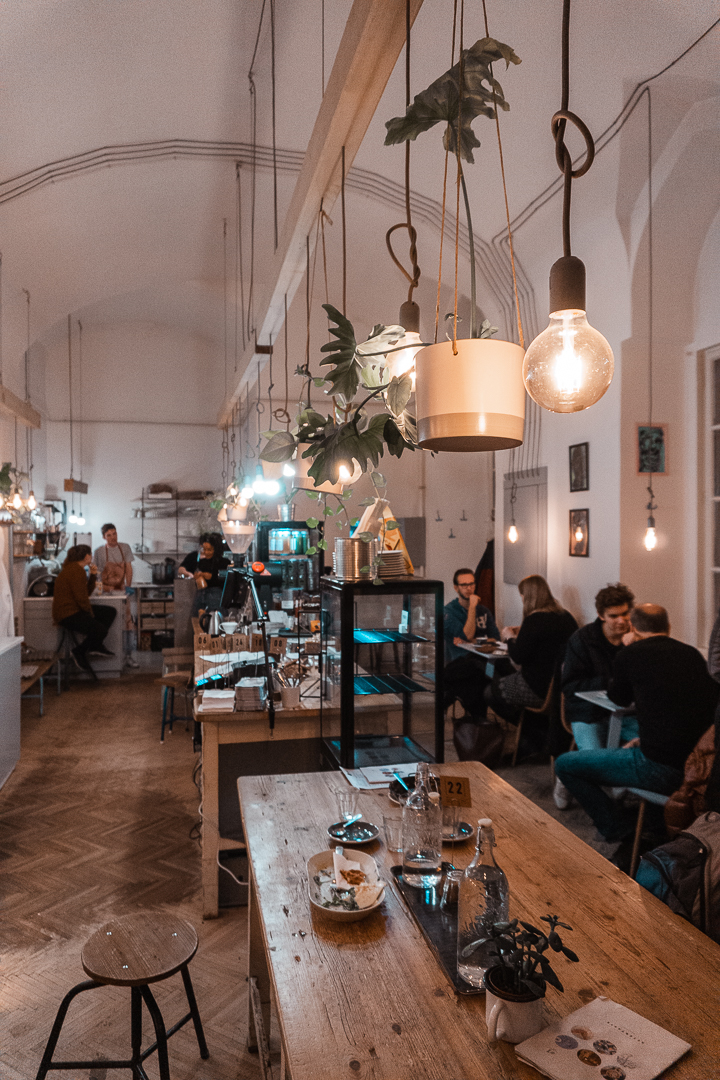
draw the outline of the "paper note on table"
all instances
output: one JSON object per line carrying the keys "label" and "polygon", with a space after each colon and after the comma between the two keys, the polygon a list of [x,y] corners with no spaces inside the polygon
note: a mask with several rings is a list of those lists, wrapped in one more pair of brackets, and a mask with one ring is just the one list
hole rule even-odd
{"label": "paper note on table", "polygon": [[410,763],[395,764],[367,767],[359,770],[367,781],[373,787],[389,786],[395,778],[395,772],[404,777],[410,774],[414,775],[416,770],[417,762],[408,762]]}

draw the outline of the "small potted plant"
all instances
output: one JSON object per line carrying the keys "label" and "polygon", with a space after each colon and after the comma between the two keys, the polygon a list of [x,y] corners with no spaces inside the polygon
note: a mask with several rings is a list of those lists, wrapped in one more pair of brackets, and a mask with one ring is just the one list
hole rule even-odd
{"label": "small potted plant", "polygon": [[546,955],[548,950],[563,955],[572,962],[578,962],[578,956],[564,945],[556,928],[573,929],[554,915],[545,915],[540,918],[550,925],[546,932],[518,919],[492,924],[486,937],[468,945],[462,955],[467,955],[484,944],[498,962],[485,972],[484,980],[486,991],[486,1017],[490,1040],[502,1039],[511,1043],[517,1043],[538,1033],[544,1026],[542,1003],[548,984],[563,993],[564,988]]}

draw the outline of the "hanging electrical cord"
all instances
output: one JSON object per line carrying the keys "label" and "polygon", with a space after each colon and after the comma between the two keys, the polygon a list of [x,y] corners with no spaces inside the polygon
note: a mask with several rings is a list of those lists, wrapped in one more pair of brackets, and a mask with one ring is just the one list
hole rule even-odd
{"label": "hanging electrical cord", "polygon": [[[443,250],[445,230],[447,183],[449,156],[449,140],[445,152],[443,187],[440,233],[440,244],[438,282],[435,317],[434,342],[437,343],[439,324],[439,317],[442,277]],[[454,65],[455,48],[457,21],[457,10],[458,0],[454,0],[451,54],[451,70]]]}
{"label": "hanging electrical cord", "polygon": [[250,261],[250,279],[248,293],[247,322],[247,339],[252,339],[255,333],[253,300],[254,282],[256,199],[257,147],[257,92],[254,77],[254,66],[257,55],[266,4],[266,0],[263,0],[253,54],[248,75],[251,111],[252,180],[251,184]]}
{"label": "hanging electrical cord", "polygon": [[321,0],[321,72],[322,98],[325,94],[325,0]]}
{"label": "hanging electrical cord", "polygon": [[[29,490],[28,503],[28,509],[32,511],[37,506],[34,494],[33,475],[34,464],[33,459],[33,448],[32,429],[31,425],[26,425],[26,468],[28,475]],[[22,288],[26,298],[26,339],[25,362],[25,401],[30,404],[30,390],[29,363],[31,332],[31,300],[29,290]]]}
{"label": "hanging electrical cord", "polygon": [[73,429],[73,399],[72,376],[72,317],[69,313],[68,318],[68,373],[69,395],[69,430],[70,452],[70,479],[74,479],[74,452]]}
{"label": "hanging electrical cord", "polygon": [[[236,167],[236,196],[237,200],[236,219],[235,272],[235,371],[237,371],[238,357],[238,322],[242,329],[242,347],[244,353],[246,346],[245,319],[244,313],[245,309],[242,236],[242,194],[241,173],[242,163],[237,162]],[[242,319],[239,321],[239,313],[242,313]],[[238,305],[238,287],[240,293]]]}
{"label": "hanging electrical cord", "polygon": [[[392,260],[409,283],[407,302],[413,302],[413,293],[419,283],[421,272],[417,259],[417,232],[412,224],[410,191],[410,164],[411,142],[408,138],[405,143],[405,207],[406,217],[405,221],[392,226],[386,233],[386,245]],[[410,106],[411,42],[410,0],[406,0],[405,96],[406,113]],[[412,272],[408,272],[394,253],[391,240],[392,234],[399,229],[405,229],[408,235],[409,245],[409,254]]]}
{"label": "hanging electrical cord", "polygon": [[343,144],[341,154],[341,208],[342,220],[341,224],[342,230],[342,314],[347,317],[346,308],[347,274],[346,214],[345,195],[345,178],[346,174],[345,157],[345,147]]}
{"label": "hanging electrical cord", "polygon": [[[647,140],[648,236],[648,427],[652,428],[653,418],[653,355],[654,349],[653,326],[653,196],[652,178],[653,160],[651,91],[648,85],[642,93],[647,95],[647,114],[648,136]],[[651,470],[646,490],[649,498],[646,508],[649,514],[644,540],[645,550],[652,551],[657,543],[656,526],[654,512],[657,508],[653,487],[653,474]]]}
{"label": "hanging electrical cord", "polygon": [[[459,42],[458,106],[458,128],[456,154],[457,161],[456,184],[456,207],[455,212],[456,220],[455,243],[454,288],[453,333],[452,343],[454,356],[458,354],[457,343],[458,295],[459,251],[460,199],[462,181],[461,147],[462,135],[462,108],[464,77],[463,37],[464,31],[464,0],[461,0],[460,15]],[[471,316],[474,320],[474,310]]]}
{"label": "hanging electrical cord", "polygon": [[224,351],[224,375],[225,397],[227,400],[228,392],[228,352],[229,348],[228,337],[228,284],[227,261],[227,219],[223,218],[223,329]]}
{"label": "hanging electrical cord", "polygon": [[273,162],[273,199],[274,221],[274,251],[278,246],[278,202],[277,177],[276,117],[276,77],[275,54],[275,0],[270,0],[271,53],[271,118]]}

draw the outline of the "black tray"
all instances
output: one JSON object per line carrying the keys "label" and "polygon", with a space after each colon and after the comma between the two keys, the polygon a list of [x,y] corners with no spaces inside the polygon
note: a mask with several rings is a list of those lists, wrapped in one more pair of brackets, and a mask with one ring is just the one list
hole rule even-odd
{"label": "black tray", "polygon": [[[397,887],[406,903],[420,930],[457,994],[464,996],[471,996],[484,993],[484,989],[478,989],[471,986],[457,974],[457,940],[458,920],[457,909],[445,910],[441,909],[442,885],[431,889],[422,889],[406,885],[402,877],[402,866],[394,866],[391,871]],[[443,878],[448,870],[452,868],[450,864],[442,862]]]}

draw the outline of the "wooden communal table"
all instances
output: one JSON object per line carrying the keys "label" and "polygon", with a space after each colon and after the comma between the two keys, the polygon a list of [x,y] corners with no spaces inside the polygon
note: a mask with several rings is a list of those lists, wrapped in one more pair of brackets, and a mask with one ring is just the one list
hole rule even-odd
{"label": "wooden communal table", "polygon": [[[325,827],[337,817],[333,791],[346,782],[335,773],[240,778],[238,788],[251,869],[249,976],[256,979],[267,1027],[270,999],[276,1003],[286,1073],[294,1080],[336,1080],[340,1077],[391,1080],[528,1080],[539,1074],[519,1061],[509,1043],[487,1044],[483,997],[457,998],[393,885],[386,889],[384,906],[362,922],[340,925],[309,909],[305,860],[328,846]],[[497,840],[497,859],[507,873],[510,889],[510,915],[537,921],[543,913],[556,913],[575,929],[562,935],[581,960],[575,965],[561,957],[556,968],[566,989],[563,995],[549,988],[545,1009],[549,1021],[565,1015],[598,996],[606,995],[692,1043],[693,1050],[664,1075],[670,1080],[709,1080],[720,1075],[720,948],[490,771],[476,762],[433,767],[472,778],[473,818],[492,817]],[[377,823],[389,805],[386,793],[360,793],[362,816]],[[386,878],[394,860],[379,841],[364,848],[375,856]],[[451,859],[461,868],[473,857],[471,843],[455,849]],[[251,1022],[249,1046],[256,1035]],[[580,1065],[590,1080],[591,1067]]]}

